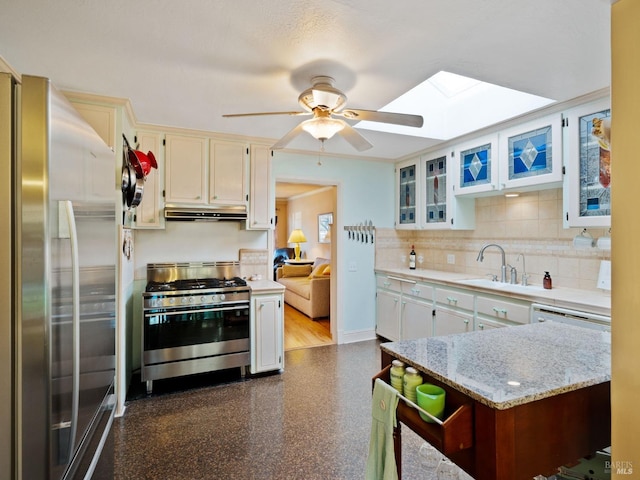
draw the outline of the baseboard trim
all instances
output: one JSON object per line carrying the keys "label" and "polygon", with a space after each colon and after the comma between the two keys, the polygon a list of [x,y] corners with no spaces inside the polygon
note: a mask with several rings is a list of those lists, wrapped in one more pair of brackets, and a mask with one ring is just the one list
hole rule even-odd
{"label": "baseboard trim", "polygon": [[357,343],[355,342],[366,341],[376,339],[375,329],[368,329],[364,330],[359,330],[344,332],[346,331],[338,331],[338,344]]}

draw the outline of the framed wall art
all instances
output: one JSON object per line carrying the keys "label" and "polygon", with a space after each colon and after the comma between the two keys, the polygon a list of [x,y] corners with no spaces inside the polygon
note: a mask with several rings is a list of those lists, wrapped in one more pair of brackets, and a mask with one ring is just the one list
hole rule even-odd
{"label": "framed wall art", "polygon": [[330,243],[330,229],[333,223],[333,213],[318,214],[318,243]]}

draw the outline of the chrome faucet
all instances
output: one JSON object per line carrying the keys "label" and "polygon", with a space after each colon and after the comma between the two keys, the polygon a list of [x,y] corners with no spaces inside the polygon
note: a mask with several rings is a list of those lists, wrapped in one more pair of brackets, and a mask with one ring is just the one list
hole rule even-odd
{"label": "chrome faucet", "polygon": [[507,269],[505,257],[505,251],[500,245],[492,243],[493,244],[488,244],[483,246],[480,251],[477,257],[477,261],[482,262],[484,258],[484,251],[489,247],[494,247],[498,248],[501,252],[502,257],[501,274],[501,282],[506,284],[506,273]]}

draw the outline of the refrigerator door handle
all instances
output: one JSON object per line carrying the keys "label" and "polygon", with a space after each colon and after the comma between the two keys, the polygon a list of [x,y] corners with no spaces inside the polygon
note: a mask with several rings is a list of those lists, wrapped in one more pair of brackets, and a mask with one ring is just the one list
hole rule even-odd
{"label": "refrigerator door handle", "polygon": [[72,354],[73,361],[72,370],[72,411],[69,452],[70,460],[75,450],[79,405],[80,351],[79,284],[79,271],[78,242],[75,218],[72,202],[69,200],[62,200],[58,205],[63,208],[66,213],[67,223],[71,250],[72,284]]}

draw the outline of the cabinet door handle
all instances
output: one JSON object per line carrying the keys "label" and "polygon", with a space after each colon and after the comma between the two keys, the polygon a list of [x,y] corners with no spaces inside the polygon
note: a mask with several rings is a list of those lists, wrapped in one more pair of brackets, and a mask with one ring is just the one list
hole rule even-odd
{"label": "cabinet door handle", "polygon": [[389,287],[391,284],[391,282],[385,281],[384,280],[383,284],[385,287]]}
{"label": "cabinet door handle", "polygon": [[469,324],[469,320],[468,319],[464,319],[463,321],[465,324]]}
{"label": "cabinet door handle", "polygon": [[495,307],[493,307],[494,312],[499,313],[506,315],[507,313],[507,309],[503,308]]}
{"label": "cabinet door handle", "polygon": [[479,330],[483,330],[484,329],[484,325],[482,324],[478,324],[478,328]]}
{"label": "cabinet door handle", "polygon": [[457,298],[448,296],[446,298],[448,302],[457,304],[458,301]]}
{"label": "cabinet door handle", "polygon": [[420,290],[416,288],[414,288],[411,290],[413,294],[417,296],[418,295],[420,294]]}
{"label": "cabinet door handle", "polygon": [[260,308],[263,308],[265,305],[265,303],[261,303],[260,306]]}

